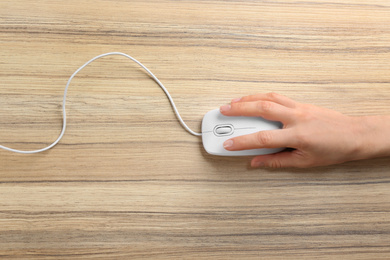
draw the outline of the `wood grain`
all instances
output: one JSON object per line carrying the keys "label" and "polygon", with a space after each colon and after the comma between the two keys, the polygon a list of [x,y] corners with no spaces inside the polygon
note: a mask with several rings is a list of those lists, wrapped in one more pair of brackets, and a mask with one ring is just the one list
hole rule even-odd
{"label": "wood grain", "polygon": [[[248,168],[249,158],[221,158],[205,154],[199,138],[191,136],[180,127],[164,94],[146,74],[123,57],[106,57],[85,68],[73,81],[68,94],[68,128],[62,141],[53,149],[42,154],[22,155],[0,151],[0,258],[63,259],[268,259],[314,259],[388,259],[390,255],[390,160],[385,158],[305,170],[252,170]],[[64,87],[69,76],[86,61],[102,52],[119,51],[132,55],[151,69],[168,88],[185,120],[192,129],[199,131],[202,117],[206,112],[240,96],[253,93],[275,91],[300,101],[327,107],[352,115],[390,114],[390,3],[384,0],[256,1],[118,1],[100,0],[74,1],[19,1],[1,0],[0,5],[0,143],[18,149],[37,149],[47,145],[56,139],[61,127],[61,104]]]}

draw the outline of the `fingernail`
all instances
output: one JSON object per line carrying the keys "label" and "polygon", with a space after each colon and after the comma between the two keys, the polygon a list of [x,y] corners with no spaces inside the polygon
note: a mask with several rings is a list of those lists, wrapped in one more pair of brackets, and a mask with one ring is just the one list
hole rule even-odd
{"label": "fingernail", "polygon": [[231,106],[229,105],[223,105],[225,106],[221,106],[220,109],[221,112],[226,112],[230,110],[231,108]]}
{"label": "fingernail", "polygon": [[252,163],[252,167],[258,168],[259,167],[264,167],[265,165],[265,163],[261,161],[256,161],[258,162],[254,162]]}
{"label": "fingernail", "polygon": [[225,149],[229,148],[233,146],[233,140],[229,139],[230,140],[225,141],[223,145],[223,146]]}
{"label": "fingernail", "polygon": [[240,98],[236,98],[231,101],[233,103],[238,102],[242,99]]}

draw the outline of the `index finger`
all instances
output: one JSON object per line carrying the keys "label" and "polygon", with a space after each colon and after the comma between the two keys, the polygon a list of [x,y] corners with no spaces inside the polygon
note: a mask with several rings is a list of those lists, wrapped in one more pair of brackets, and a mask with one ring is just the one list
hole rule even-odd
{"label": "index finger", "polygon": [[270,101],[256,101],[252,102],[242,102],[232,103],[231,105],[227,105],[220,107],[220,111],[223,115],[228,116],[239,116],[258,117],[262,117],[268,120],[275,121],[279,121],[285,124],[291,123],[294,119],[294,111],[290,108],[284,106]]}
{"label": "index finger", "polygon": [[270,101],[291,108],[295,108],[297,103],[297,102],[283,95],[281,95],[273,92],[271,93],[265,93],[267,94],[262,93],[258,94],[245,96],[241,98],[232,100],[232,103],[241,102],[263,101]]}

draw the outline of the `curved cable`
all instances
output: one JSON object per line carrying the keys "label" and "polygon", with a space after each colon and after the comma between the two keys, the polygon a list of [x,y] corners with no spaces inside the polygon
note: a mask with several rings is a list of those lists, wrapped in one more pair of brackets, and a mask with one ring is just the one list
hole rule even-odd
{"label": "curved cable", "polygon": [[171,96],[168,91],[165,87],[155,75],[146,67],[140,62],[131,56],[124,53],[118,52],[112,52],[108,53],[102,54],[93,58],[87,62],[74,72],[69,78],[64,91],[62,107],[63,117],[63,124],[61,132],[59,136],[53,143],[46,147],[41,149],[36,150],[26,151],[14,149],[0,145],[0,148],[9,151],[18,153],[27,154],[39,153],[50,149],[56,145],[62,138],[65,132],[66,126],[66,109],[65,107],[66,103],[66,99],[68,88],[73,78],[84,68],[94,61],[100,58],[111,55],[120,55],[128,58],[136,63],[146,71],[155,81],[165,93],[174,111],[176,116],[183,128],[193,135],[197,136],[201,136],[203,134],[195,132],[188,127],[185,123],[180,115],[178,110]]}

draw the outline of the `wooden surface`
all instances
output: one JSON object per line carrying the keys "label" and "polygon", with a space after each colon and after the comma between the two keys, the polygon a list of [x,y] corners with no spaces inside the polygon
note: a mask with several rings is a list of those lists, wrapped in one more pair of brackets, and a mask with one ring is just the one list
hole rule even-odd
{"label": "wooden surface", "polygon": [[[222,158],[205,154],[200,138],[189,135],[178,123],[164,94],[150,78],[134,64],[122,57],[106,57],[86,68],[73,81],[68,94],[68,128],[61,143],[49,152],[33,155],[23,155],[0,151],[0,258],[97,259],[289,259],[315,258],[388,259],[390,255],[390,159],[385,158],[312,169],[252,170],[248,168],[249,158]],[[158,0],[116,1],[101,0],[77,1],[55,1],[1,0],[0,8],[0,143],[14,148],[33,149],[44,147],[56,139],[60,131],[62,94],[68,77],[87,60],[101,53],[119,51],[132,55],[151,69],[169,89],[184,119],[194,130],[199,131],[202,117],[206,112],[243,95],[275,91],[300,101],[327,107],[352,115],[390,114],[390,2],[385,0],[255,1],[175,1]]]}

